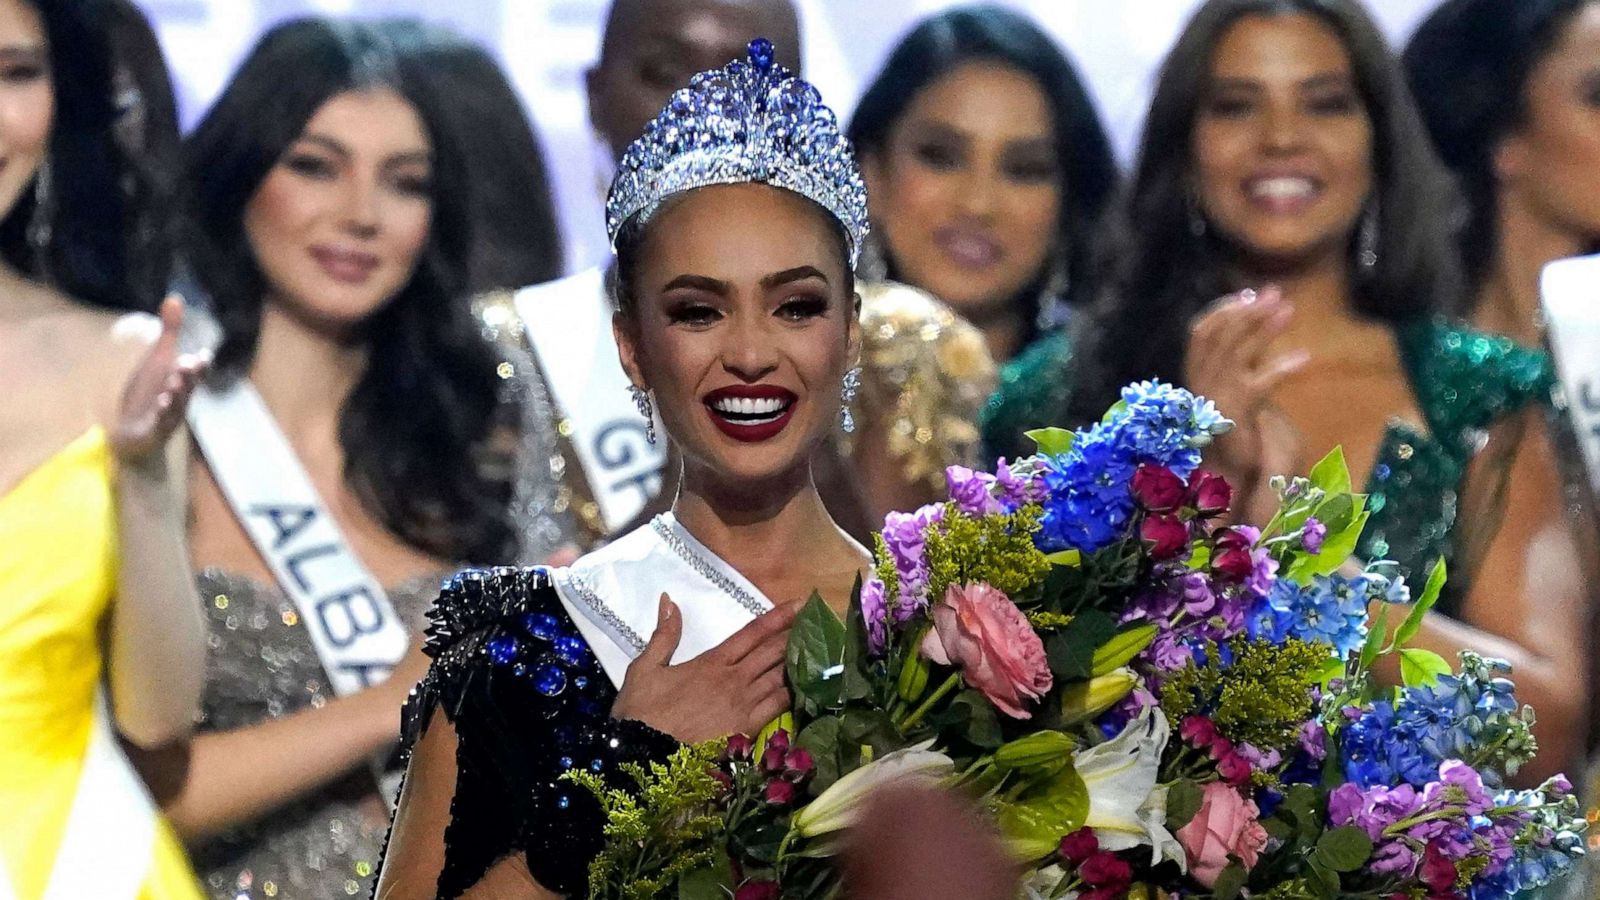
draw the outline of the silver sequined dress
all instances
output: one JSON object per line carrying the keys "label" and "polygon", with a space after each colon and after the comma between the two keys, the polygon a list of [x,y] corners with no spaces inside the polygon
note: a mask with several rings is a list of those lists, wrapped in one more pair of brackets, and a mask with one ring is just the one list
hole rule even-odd
{"label": "silver sequined dress", "polygon": [[[206,893],[217,900],[244,898],[332,898],[369,895],[380,856],[388,819],[372,773],[364,768],[302,800],[294,802],[249,825],[236,827],[189,849]],[[207,683],[198,731],[228,731],[323,705],[335,697],[292,600],[274,585],[216,569],[204,569],[196,575],[208,618]],[[448,571],[415,579],[388,589],[390,601],[412,635],[420,635],[427,611]]]}

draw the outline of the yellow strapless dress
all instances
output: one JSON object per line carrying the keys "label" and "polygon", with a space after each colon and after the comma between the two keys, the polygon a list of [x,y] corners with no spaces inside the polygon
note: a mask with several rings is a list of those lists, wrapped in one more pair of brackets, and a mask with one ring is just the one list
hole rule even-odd
{"label": "yellow strapless dress", "polygon": [[112,599],[118,561],[109,451],[103,430],[96,426],[44,462],[0,498],[0,900],[199,900],[201,895],[181,847],[115,743],[102,699],[101,627]]}

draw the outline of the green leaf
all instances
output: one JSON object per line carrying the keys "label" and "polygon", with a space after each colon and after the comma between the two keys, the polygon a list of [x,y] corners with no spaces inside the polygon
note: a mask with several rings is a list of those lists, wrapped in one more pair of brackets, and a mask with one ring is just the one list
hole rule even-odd
{"label": "green leaf", "polygon": [[1054,566],[1079,567],[1082,563],[1082,555],[1079,549],[1069,549],[1046,555],[1046,559]]}
{"label": "green leaf", "polygon": [[1422,594],[1415,602],[1409,614],[1396,631],[1391,648],[1405,646],[1420,628],[1424,617],[1437,601],[1446,582],[1446,568],[1444,560],[1440,558],[1435,564],[1431,571]]}
{"label": "green leaf", "polygon": [[1346,666],[1345,659],[1335,656],[1328,659],[1324,662],[1320,670],[1316,673],[1315,680],[1318,685],[1325,688],[1332,679],[1341,677],[1345,674]]}
{"label": "green leaf", "polygon": [[1102,423],[1109,423],[1123,414],[1129,406],[1126,400],[1117,400],[1107,411],[1102,418]]}
{"label": "green leaf", "polygon": [[1034,441],[1039,453],[1053,456],[1067,452],[1075,442],[1076,436],[1073,431],[1056,427],[1048,427],[1025,432],[1025,436]]}
{"label": "green leaf", "polygon": [[1095,652],[1116,633],[1116,626],[1110,615],[1098,610],[1085,610],[1074,617],[1073,621],[1063,629],[1051,635],[1046,642],[1047,659],[1056,678],[1069,680],[1090,678],[1093,670]]}
{"label": "green leaf", "polygon": [[1380,607],[1376,621],[1372,623],[1366,640],[1360,652],[1360,666],[1362,670],[1368,670],[1381,653],[1387,633],[1388,606]]}
{"label": "green leaf", "polygon": [[1359,541],[1363,529],[1370,516],[1370,512],[1364,511],[1358,515],[1343,529],[1337,532],[1330,531],[1317,555],[1300,555],[1291,566],[1288,575],[1291,580],[1303,584],[1308,583],[1314,576],[1331,574],[1339,569],[1350,557]]}
{"label": "green leaf", "polygon": [[795,739],[796,746],[806,749],[811,755],[815,766],[814,774],[808,786],[809,791],[816,796],[833,784],[841,776],[841,721],[835,716],[826,716],[813,721],[804,728]]}
{"label": "green leaf", "polygon": [[1319,865],[1314,858],[1307,873],[1310,886],[1317,891],[1317,897],[1323,900],[1334,900],[1342,895],[1339,875],[1325,865]]}
{"label": "green leaf", "polygon": [[786,671],[798,706],[814,716],[838,704],[843,694],[844,678],[845,625],[817,593],[813,593],[791,627],[786,656]]}
{"label": "green leaf", "polygon": [[1432,686],[1440,676],[1452,674],[1452,668],[1446,660],[1437,654],[1422,648],[1403,648],[1399,650],[1402,681],[1406,688]]}
{"label": "green leaf", "polygon": [[1335,872],[1353,872],[1359,870],[1373,853],[1373,843],[1364,830],[1355,826],[1343,826],[1326,832],[1318,839],[1313,852],[1314,861]]}
{"label": "green leaf", "polygon": [[999,814],[999,824],[1001,832],[1021,858],[1030,859],[1042,857],[1056,850],[1062,837],[1082,826],[1089,812],[1089,794],[1087,786],[1071,765],[1064,767],[1040,786],[1018,800],[1005,804]]}
{"label": "green leaf", "polygon": [[844,674],[843,696],[845,700],[861,700],[872,696],[874,684],[867,671],[869,659],[868,655],[867,632],[860,604],[862,580],[858,573],[852,592],[852,597],[845,621],[845,637],[843,658]]}
{"label": "green leaf", "polygon": [[1232,900],[1239,897],[1245,885],[1248,874],[1240,861],[1234,860],[1229,862],[1218,875],[1212,889],[1212,897],[1216,900]]}
{"label": "green leaf", "polygon": [[1179,779],[1168,788],[1166,828],[1174,833],[1187,825],[1198,811],[1203,801],[1203,791],[1199,783],[1186,779]]}
{"label": "green leaf", "polygon": [[1103,643],[1094,651],[1091,667],[1091,677],[1103,675],[1125,665],[1152,643],[1157,634],[1157,626],[1151,622],[1122,630]]}
{"label": "green leaf", "polygon": [[1004,738],[995,708],[979,691],[969,690],[957,696],[951,707],[964,706],[969,710],[964,738],[975,746],[987,750],[995,749],[1001,745]]}
{"label": "green leaf", "polygon": [[1192,547],[1192,552],[1185,565],[1192,571],[1204,570],[1209,564],[1211,557],[1211,547],[1197,542]]}
{"label": "green leaf", "polygon": [[678,900],[726,900],[732,889],[729,868],[724,860],[720,868],[717,861],[680,876],[678,883]]}
{"label": "green leaf", "polygon": [[1309,477],[1314,486],[1320,488],[1327,494],[1350,493],[1352,487],[1350,475],[1343,451],[1341,446],[1336,446],[1314,466]]}

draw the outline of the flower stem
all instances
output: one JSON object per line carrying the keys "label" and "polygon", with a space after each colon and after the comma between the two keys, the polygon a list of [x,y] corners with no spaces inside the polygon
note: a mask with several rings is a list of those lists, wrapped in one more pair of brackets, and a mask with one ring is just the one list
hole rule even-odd
{"label": "flower stem", "polygon": [[937,702],[941,700],[957,687],[961,681],[960,673],[952,673],[941,685],[918,706],[901,724],[901,730],[906,731],[918,724]]}

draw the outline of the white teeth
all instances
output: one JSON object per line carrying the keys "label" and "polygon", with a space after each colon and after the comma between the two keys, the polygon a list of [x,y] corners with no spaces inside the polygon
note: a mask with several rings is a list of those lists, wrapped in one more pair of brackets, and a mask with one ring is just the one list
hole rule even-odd
{"label": "white teeth", "polygon": [[785,405],[784,401],[774,398],[756,398],[722,397],[714,401],[712,405],[717,411],[727,413],[739,415],[770,415],[781,411]]}
{"label": "white teeth", "polygon": [[1315,185],[1311,179],[1300,177],[1276,177],[1253,180],[1249,188],[1253,195],[1267,199],[1303,199],[1311,197],[1315,192]]}

